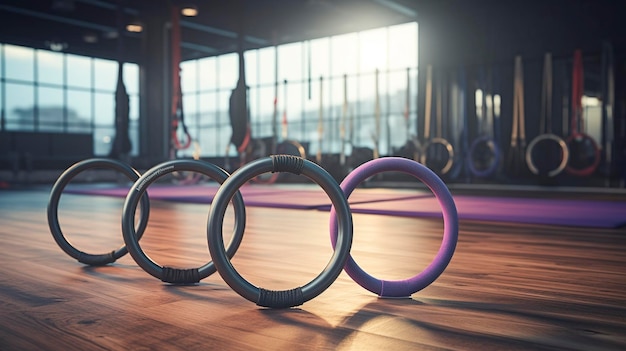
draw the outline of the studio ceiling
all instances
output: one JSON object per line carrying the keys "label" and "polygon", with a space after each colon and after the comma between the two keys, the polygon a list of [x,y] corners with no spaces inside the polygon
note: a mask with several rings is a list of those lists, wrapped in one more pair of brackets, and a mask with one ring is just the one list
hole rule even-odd
{"label": "studio ceiling", "polygon": [[[329,36],[414,21],[417,17],[416,1],[404,0],[201,0],[192,1],[172,0],[122,0],[124,7],[122,19],[118,21],[118,0],[0,0],[0,42],[46,49],[55,44],[60,46],[64,52],[116,60],[118,51],[118,42],[116,38],[118,23],[136,21],[154,24],[153,16],[163,16],[171,4],[180,5],[194,2],[200,11],[198,17],[181,17],[182,43],[182,60],[234,52],[237,48],[237,34],[242,27],[245,34],[245,48],[249,49]],[[124,31],[123,50],[126,61],[137,62],[141,60],[142,40],[147,33],[129,33]]]}

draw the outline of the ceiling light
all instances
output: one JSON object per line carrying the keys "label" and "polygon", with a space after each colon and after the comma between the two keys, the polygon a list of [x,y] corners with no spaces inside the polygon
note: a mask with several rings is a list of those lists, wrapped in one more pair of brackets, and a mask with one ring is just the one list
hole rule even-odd
{"label": "ceiling light", "polygon": [[55,40],[51,41],[46,41],[45,43],[48,48],[53,51],[58,52],[65,50],[68,46],[68,44],[64,42],[60,42]]}
{"label": "ceiling light", "polygon": [[83,36],[83,40],[88,43],[97,43],[98,41],[98,37],[96,34],[92,33],[85,33]]}
{"label": "ceiling light", "polygon": [[194,17],[198,15],[198,10],[197,6],[193,5],[186,5],[181,8],[181,13],[183,16],[190,17]]}
{"label": "ceiling light", "polygon": [[142,32],[143,28],[143,25],[139,22],[133,22],[126,25],[126,30],[129,32],[138,33]]}

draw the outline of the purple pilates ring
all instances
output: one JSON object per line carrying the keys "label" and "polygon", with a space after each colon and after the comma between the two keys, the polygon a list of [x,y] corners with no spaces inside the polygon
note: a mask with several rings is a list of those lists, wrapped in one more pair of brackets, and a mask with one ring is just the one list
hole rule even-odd
{"label": "purple pilates ring", "polygon": [[[342,182],[340,186],[348,198],[357,185],[368,178],[379,173],[391,171],[403,172],[412,175],[420,180],[430,188],[442,208],[444,224],[444,233],[442,243],[434,259],[422,272],[411,278],[402,280],[388,281],[378,279],[370,275],[360,268],[350,254],[344,268],[347,274],[357,283],[367,290],[377,294],[381,297],[407,297],[431,284],[442,274],[451,260],[458,240],[458,215],[454,201],[447,187],[439,177],[432,171],[418,162],[400,157],[383,157],[364,163],[349,174]],[[330,219],[330,227],[331,241],[334,247],[338,232],[335,210],[331,206]]]}

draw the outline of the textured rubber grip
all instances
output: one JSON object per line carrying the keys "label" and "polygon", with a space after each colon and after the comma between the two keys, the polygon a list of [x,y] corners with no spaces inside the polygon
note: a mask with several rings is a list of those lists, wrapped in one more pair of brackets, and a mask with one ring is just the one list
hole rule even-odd
{"label": "textured rubber grip", "polygon": [[274,308],[285,308],[297,306],[304,304],[304,298],[301,286],[290,290],[286,290],[276,291],[259,288],[259,298],[257,304],[258,306]]}
{"label": "textured rubber grip", "polygon": [[94,254],[88,254],[81,252],[77,260],[81,263],[93,266],[101,266],[106,265],[112,263],[116,261],[115,250],[111,252],[106,254],[92,255]]}
{"label": "textured rubber grip", "polygon": [[304,159],[300,157],[292,155],[271,155],[272,160],[273,168],[272,172],[289,172],[297,175],[301,174],[304,167]]}
{"label": "textured rubber grip", "polygon": [[200,276],[198,268],[186,269],[180,269],[168,267],[163,267],[161,281],[174,284],[187,284],[198,283],[200,280]]}

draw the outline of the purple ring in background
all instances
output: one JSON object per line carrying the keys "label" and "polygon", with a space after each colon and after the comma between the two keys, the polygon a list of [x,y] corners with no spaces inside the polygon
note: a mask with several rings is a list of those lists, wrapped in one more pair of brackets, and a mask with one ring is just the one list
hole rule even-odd
{"label": "purple ring in background", "polygon": [[[402,280],[388,281],[378,279],[370,275],[360,268],[351,255],[347,259],[344,269],[351,278],[365,289],[377,294],[381,297],[407,297],[431,284],[443,273],[450,261],[455,250],[458,238],[458,216],[456,206],[450,192],[442,180],[432,171],[420,163],[409,159],[398,157],[384,157],[369,161],[356,168],[344,179],[340,185],[347,199],[352,192],[361,182],[374,175],[382,172],[395,171],[406,173],[417,178],[430,188],[442,207],[444,226],[444,231],[442,243],[434,259],[422,272],[411,278]],[[335,209],[331,206],[330,217],[330,227],[331,241],[334,247],[336,242],[338,230]]]}

